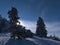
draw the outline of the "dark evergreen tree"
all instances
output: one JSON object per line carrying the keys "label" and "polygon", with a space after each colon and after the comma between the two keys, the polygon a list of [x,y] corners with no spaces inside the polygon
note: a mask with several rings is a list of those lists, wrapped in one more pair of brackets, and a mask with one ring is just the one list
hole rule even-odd
{"label": "dark evergreen tree", "polygon": [[29,30],[26,30],[26,37],[28,37],[32,38],[33,36],[33,32],[32,34],[31,30],[27,29]]}
{"label": "dark evergreen tree", "polygon": [[8,29],[10,33],[11,31],[12,36],[11,36],[14,40],[17,35],[18,39],[22,39],[25,38],[29,31],[30,35],[31,34],[29,30],[27,33],[25,28],[26,27],[24,27],[21,25],[17,25],[18,22],[19,24],[21,23],[18,21],[19,17],[18,16],[18,12],[16,8],[15,7],[11,7],[13,8],[9,11],[8,10],[10,24],[10,28]]}
{"label": "dark evergreen tree", "polygon": [[11,32],[12,36],[11,37],[15,38],[16,35],[19,39],[20,38],[19,31],[21,28],[22,27],[16,24],[19,23],[20,24],[19,20],[18,22],[19,17],[18,16],[18,12],[16,8],[15,7],[11,7],[13,8],[9,11],[8,12],[9,16],[10,28],[9,27],[8,31]]}
{"label": "dark evergreen tree", "polygon": [[10,29],[9,27],[10,31],[14,31],[12,30],[17,29],[17,23],[21,23],[17,20],[19,19],[18,14],[18,12],[16,8],[15,7],[11,7],[13,8],[9,11],[8,11],[10,23]]}
{"label": "dark evergreen tree", "polygon": [[40,37],[46,37],[47,35],[47,31],[43,20],[40,16],[37,21],[36,33],[36,35],[38,35]]}
{"label": "dark evergreen tree", "polygon": [[0,15],[0,32],[2,32],[2,28],[3,29],[5,25],[6,19],[4,18]]}

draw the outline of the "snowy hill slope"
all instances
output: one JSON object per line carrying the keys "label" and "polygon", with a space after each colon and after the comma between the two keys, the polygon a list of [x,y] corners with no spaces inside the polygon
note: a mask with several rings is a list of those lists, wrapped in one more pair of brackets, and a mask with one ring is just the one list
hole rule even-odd
{"label": "snowy hill slope", "polygon": [[8,41],[10,38],[10,34],[8,33],[0,33],[0,45],[5,45]]}
{"label": "snowy hill slope", "polygon": [[34,38],[30,39],[31,38],[26,39],[29,40],[33,42],[38,45],[60,45],[60,41],[50,40],[52,39],[41,38],[34,36]]}
{"label": "snowy hill slope", "polygon": [[10,39],[10,34],[3,34],[1,35],[0,36],[0,45],[60,45],[60,41],[57,41],[49,39],[44,38],[40,38],[36,36],[35,36],[32,38],[27,38],[23,40],[18,39],[20,40],[18,40]]}
{"label": "snowy hill slope", "polygon": [[36,37],[31,38],[27,38],[24,40],[10,40],[5,44],[8,45],[60,45],[60,42],[56,41],[43,38],[41,38],[34,36]]}
{"label": "snowy hill slope", "polygon": [[14,40],[10,39],[5,45],[36,45],[36,44],[28,40]]}

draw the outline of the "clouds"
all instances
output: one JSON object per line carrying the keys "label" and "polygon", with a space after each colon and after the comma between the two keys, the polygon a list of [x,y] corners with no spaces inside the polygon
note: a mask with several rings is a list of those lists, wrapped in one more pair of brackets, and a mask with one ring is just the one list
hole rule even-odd
{"label": "clouds", "polygon": [[59,33],[60,35],[60,22],[52,22],[48,23],[50,22],[46,23],[46,26],[48,31],[48,35],[55,35],[60,37]]}
{"label": "clouds", "polygon": [[47,30],[48,29],[50,29],[50,31],[54,31],[52,30],[56,31],[60,30],[60,22],[51,22],[49,23],[50,22],[46,23]]}
{"label": "clouds", "polygon": [[36,30],[36,22],[35,21],[31,21],[21,20],[19,21],[23,24],[20,24],[26,27],[26,29],[30,29],[34,34]]}
{"label": "clouds", "polygon": [[[48,32],[48,35],[55,35],[59,37],[60,37],[59,33],[60,35],[60,22],[45,22],[46,28]],[[25,29],[31,29],[31,31],[35,33],[36,29],[36,21],[32,21],[22,20],[20,22],[24,24],[21,24],[27,28]]]}

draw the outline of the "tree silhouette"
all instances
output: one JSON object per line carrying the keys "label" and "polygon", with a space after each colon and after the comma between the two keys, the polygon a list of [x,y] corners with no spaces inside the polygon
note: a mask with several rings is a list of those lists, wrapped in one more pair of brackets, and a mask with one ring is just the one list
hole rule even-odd
{"label": "tree silhouette", "polygon": [[2,32],[2,28],[3,29],[5,25],[6,19],[4,18],[0,15],[0,32]]}
{"label": "tree silhouette", "polygon": [[14,7],[12,7],[11,11],[8,12],[10,20],[10,21],[12,24],[16,24],[18,21],[19,17],[18,16],[18,12],[16,8]]}
{"label": "tree silhouette", "polygon": [[28,37],[32,38],[33,36],[33,34],[29,28],[27,31],[26,29],[26,37]]}
{"label": "tree silhouette", "polygon": [[46,37],[47,35],[47,31],[43,20],[40,16],[37,21],[36,33],[36,35],[38,35],[40,37]]}
{"label": "tree silhouette", "polygon": [[8,11],[10,23],[11,27],[10,25],[10,31],[14,31],[12,30],[17,28],[17,23],[21,24],[20,23],[18,20],[19,19],[18,15],[18,12],[16,8],[15,7],[11,7],[13,8],[9,11]]}
{"label": "tree silhouette", "polygon": [[[26,29],[25,28],[25,27],[21,26],[23,25],[17,25],[18,22],[19,24],[21,23],[18,21],[19,17],[18,16],[18,12],[16,8],[15,7],[11,7],[13,8],[9,11],[8,10],[10,24],[10,28],[8,29],[9,33],[10,31],[12,35],[11,38],[12,36],[14,40],[16,35],[19,39],[22,39],[28,36],[25,36],[28,34]],[[31,31],[28,31],[30,35],[32,35]],[[30,37],[29,35],[28,37]]]}

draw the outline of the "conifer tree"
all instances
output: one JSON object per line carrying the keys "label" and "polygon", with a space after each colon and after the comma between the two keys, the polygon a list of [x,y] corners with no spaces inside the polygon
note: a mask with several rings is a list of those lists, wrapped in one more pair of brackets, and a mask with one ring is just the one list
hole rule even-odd
{"label": "conifer tree", "polygon": [[15,7],[11,7],[13,8],[9,11],[8,11],[10,23],[11,26],[9,27],[11,27],[10,30],[11,31],[15,30],[16,28],[17,30],[17,23],[21,23],[17,20],[19,19],[18,14],[18,12],[16,8]]}
{"label": "conifer tree", "polygon": [[40,37],[46,37],[47,35],[47,31],[43,20],[40,16],[37,21],[36,33],[36,35],[38,35]]}
{"label": "conifer tree", "polygon": [[[19,40],[21,37],[21,39],[25,38],[28,33],[26,31],[25,26],[24,28],[21,24],[20,26],[20,22],[18,21],[19,17],[18,16],[18,12],[16,8],[15,7],[11,7],[13,8],[9,11],[8,10],[10,24],[10,28],[8,29],[10,33],[11,31],[12,35],[13,36],[11,36],[14,40],[16,35],[17,36]],[[29,32],[28,30],[29,34],[32,34]],[[16,24],[19,23],[19,25]]]}
{"label": "conifer tree", "polygon": [[0,15],[0,32],[2,32],[2,28],[3,29],[5,25],[6,19],[4,18]]}
{"label": "conifer tree", "polygon": [[19,17],[18,16],[18,12],[16,8],[15,7],[11,7],[13,8],[9,11],[8,11],[10,22],[10,23],[15,25],[18,21]]}

